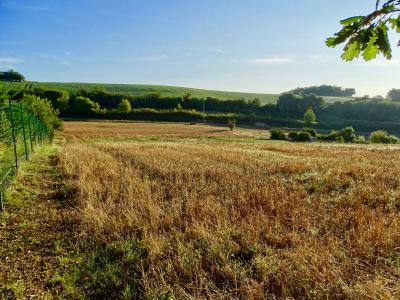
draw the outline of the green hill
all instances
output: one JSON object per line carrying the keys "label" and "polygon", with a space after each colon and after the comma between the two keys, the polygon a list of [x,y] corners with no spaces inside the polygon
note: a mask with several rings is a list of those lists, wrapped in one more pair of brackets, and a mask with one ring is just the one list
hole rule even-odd
{"label": "green hill", "polygon": [[[57,88],[69,91],[77,91],[80,89],[87,89],[89,90],[97,88],[110,92],[119,93],[131,93],[135,95],[143,95],[158,92],[163,96],[168,97],[178,97],[183,95],[189,93],[194,97],[202,98],[203,97],[214,97],[223,100],[235,100],[240,99],[251,100],[258,98],[262,104],[275,103],[280,94],[245,93],[241,92],[219,91],[184,87],[155,85],[133,84],[119,84],[97,83],[69,83],[47,82],[30,82],[33,86],[37,86],[49,88]],[[347,101],[354,100],[354,98],[348,97],[323,97],[327,103],[333,103],[337,101]],[[21,83],[5,83],[6,85],[15,86],[21,85]]]}
{"label": "green hill", "polygon": [[[50,88],[59,88],[71,91],[76,91],[82,88],[85,89],[90,89],[99,88],[110,92],[125,93],[131,93],[137,95],[141,95],[158,92],[163,96],[177,97],[189,93],[194,97],[213,97],[225,100],[242,99],[251,100],[258,97],[263,104],[270,103],[275,103],[279,95],[275,94],[247,93],[236,92],[220,91],[172,86],[151,85],[135,84],[113,84],[91,83],[67,83],[45,82],[31,82],[34,86],[38,86]],[[13,85],[18,83],[12,83]]]}

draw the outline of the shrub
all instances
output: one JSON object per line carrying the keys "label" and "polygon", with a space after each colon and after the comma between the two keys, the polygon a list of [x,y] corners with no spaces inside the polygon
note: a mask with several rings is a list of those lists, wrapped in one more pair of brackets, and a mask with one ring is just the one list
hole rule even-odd
{"label": "shrub", "polygon": [[366,144],[367,142],[364,136],[363,135],[359,135],[352,141],[355,143],[362,144]]}
{"label": "shrub", "polygon": [[287,137],[283,129],[277,128],[275,128],[271,130],[270,131],[271,140],[287,140]]}
{"label": "shrub", "polygon": [[343,137],[339,135],[339,136],[336,137],[335,141],[338,143],[344,143],[345,141]]}
{"label": "shrub", "polygon": [[370,136],[369,137],[369,141],[372,143],[395,144],[399,143],[398,142],[398,138],[396,136],[390,135],[385,131],[381,130],[377,130],[377,131],[372,132]]}
{"label": "shrub", "polygon": [[234,130],[234,129],[236,126],[236,119],[229,119],[228,121],[228,125],[230,129],[230,130]]}
{"label": "shrub", "polygon": [[45,124],[48,130],[52,133],[54,129],[62,129],[63,125],[62,121],[58,117],[59,111],[54,109],[50,101],[51,100],[44,99],[31,95],[29,95],[22,100],[27,109],[28,110]]}
{"label": "shrub", "polygon": [[127,113],[131,112],[132,108],[130,103],[129,100],[125,99],[122,99],[118,106],[116,110],[119,113]]}
{"label": "shrub", "polygon": [[302,142],[307,142],[311,141],[312,136],[311,135],[309,132],[305,131],[301,131],[297,133],[297,140],[295,141]]}
{"label": "shrub", "polygon": [[339,133],[339,135],[343,138],[344,142],[352,142],[354,141],[356,137],[354,128],[352,127],[345,127],[347,128],[343,128]]}
{"label": "shrub", "polygon": [[315,129],[311,128],[303,128],[302,131],[304,132],[306,132],[311,133],[309,134],[313,137],[317,137],[317,131]]}
{"label": "shrub", "polygon": [[296,131],[292,131],[288,133],[288,139],[291,141],[296,141],[297,139],[297,135],[298,133]]}
{"label": "shrub", "polygon": [[104,109],[103,111],[100,106],[97,102],[92,101],[89,97],[78,96],[71,101],[71,105],[69,107],[69,112],[72,113],[79,115],[90,115],[100,113],[104,113]]}

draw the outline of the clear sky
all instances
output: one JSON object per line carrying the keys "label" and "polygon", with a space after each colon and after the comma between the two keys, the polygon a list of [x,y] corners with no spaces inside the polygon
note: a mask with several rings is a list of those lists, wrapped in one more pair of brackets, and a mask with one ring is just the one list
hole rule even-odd
{"label": "clear sky", "polygon": [[32,81],[135,83],[171,85],[235,91],[278,93],[302,86],[329,84],[356,88],[359,95],[385,94],[391,88],[400,88],[400,48],[394,48],[394,58],[390,63],[381,59],[370,63],[359,61],[346,63],[339,60],[340,50],[327,48],[324,43],[325,39],[339,29],[338,20],[351,16],[369,12],[373,9],[375,0],[178,0],[0,0],[0,70],[12,68],[21,72]]}

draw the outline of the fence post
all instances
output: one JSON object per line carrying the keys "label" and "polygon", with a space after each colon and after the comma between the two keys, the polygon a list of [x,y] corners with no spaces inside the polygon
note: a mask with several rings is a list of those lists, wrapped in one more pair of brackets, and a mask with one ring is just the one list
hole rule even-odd
{"label": "fence post", "polygon": [[27,113],[28,123],[29,135],[31,150],[32,153],[33,151],[33,147],[32,134],[31,125],[30,114],[29,112]]}
{"label": "fence post", "polygon": [[13,114],[13,109],[11,101],[11,99],[9,99],[9,103],[10,115],[12,131],[13,144],[14,152],[15,163],[16,173],[18,170],[18,159],[17,150],[16,139],[15,128],[15,124]]}
{"label": "fence post", "polygon": [[22,105],[22,104],[20,101],[19,104],[21,116],[22,125],[23,133],[24,144],[25,154],[26,159],[28,159],[28,152],[26,138],[26,134],[24,120],[24,116],[23,118],[24,111]]}
{"label": "fence post", "polygon": [[41,147],[43,144],[43,130],[42,125],[40,122],[39,124],[40,137],[40,141]]}

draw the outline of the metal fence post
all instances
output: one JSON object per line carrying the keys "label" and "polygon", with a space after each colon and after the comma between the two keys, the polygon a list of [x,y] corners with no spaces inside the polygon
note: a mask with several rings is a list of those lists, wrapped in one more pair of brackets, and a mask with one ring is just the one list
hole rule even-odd
{"label": "metal fence post", "polygon": [[32,153],[33,151],[33,146],[32,135],[31,122],[30,118],[30,114],[28,111],[27,115],[28,123],[29,135],[31,150]]}
{"label": "metal fence post", "polygon": [[10,115],[12,131],[13,145],[14,151],[15,163],[16,173],[18,170],[18,161],[17,148],[16,139],[15,128],[15,124],[13,114],[13,109],[11,101],[11,99],[9,99],[9,103]]}
{"label": "metal fence post", "polygon": [[25,155],[26,159],[28,159],[28,153],[29,155],[28,151],[26,139],[26,134],[24,120],[24,116],[23,118],[24,111],[22,105],[22,104],[23,103],[19,102],[20,111],[21,115],[22,126],[23,134],[24,143]]}

